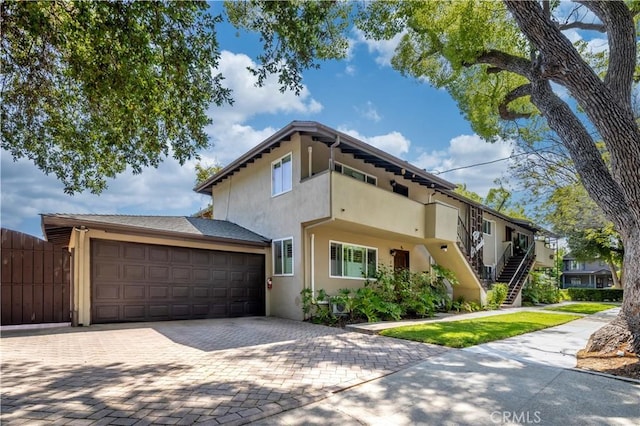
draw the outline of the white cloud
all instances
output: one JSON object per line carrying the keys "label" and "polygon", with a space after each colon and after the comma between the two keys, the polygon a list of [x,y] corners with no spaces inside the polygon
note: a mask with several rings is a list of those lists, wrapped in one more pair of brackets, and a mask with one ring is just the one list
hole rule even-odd
{"label": "white cloud", "polygon": [[408,152],[411,144],[410,140],[404,137],[400,132],[394,131],[387,134],[369,137],[363,136],[357,131],[340,127],[338,130],[351,136],[367,143],[388,153],[398,157],[401,157]]}
{"label": "white cloud", "polygon": [[276,76],[269,76],[261,87],[256,86],[256,77],[251,74],[247,68],[255,68],[256,64],[245,54],[238,54],[227,51],[222,51],[219,66],[214,72],[220,72],[225,78],[223,82],[224,86],[232,90],[232,95],[234,102],[233,106],[225,105],[220,107],[213,105],[208,112],[214,121],[214,125],[220,124],[227,125],[234,123],[243,123],[250,118],[256,115],[262,114],[295,113],[301,115],[308,115],[320,112],[323,108],[322,104],[312,98],[307,87],[304,85],[299,95],[291,91],[280,92],[280,86]]}
{"label": "white cloud", "polygon": [[466,167],[481,163],[485,163],[509,157],[513,149],[511,141],[500,141],[493,143],[486,142],[476,135],[460,135],[451,140],[447,149],[438,151],[424,152],[412,163],[430,172],[438,172],[465,167],[461,169],[445,173],[438,174],[438,176],[454,183],[465,183],[468,189],[484,197],[492,187],[495,187],[494,180],[501,177],[508,169],[509,161],[498,161],[493,163],[471,167]]}
{"label": "white cloud", "polygon": [[369,52],[375,56],[375,62],[383,66],[391,66],[391,60],[395,54],[396,49],[401,40],[403,33],[396,34],[391,40],[370,40],[366,38],[364,32],[358,29],[354,30],[354,31],[356,37],[353,44],[365,44]]}
{"label": "white cloud", "polygon": [[256,78],[246,68],[257,66],[247,55],[222,51],[219,66],[216,72],[220,72],[225,76],[224,85],[233,91],[234,105],[212,106],[209,111],[209,115],[213,120],[213,124],[205,130],[210,137],[213,147],[201,154],[205,158],[225,165],[237,158],[278,130],[270,126],[262,129],[255,129],[245,124],[250,119],[255,116],[266,114],[294,113],[301,117],[313,115],[322,112],[323,105],[312,97],[305,85],[298,96],[292,91],[281,92],[277,77],[269,76],[262,87],[256,87]]}
{"label": "white cloud", "polygon": [[363,108],[355,107],[356,112],[361,116],[365,118],[374,122],[380,121],[382,117],[378,113],[376,108],[371,101],[367,101],[366,105]]}
{"label": "white cloud", "polygon": [[356,67],[353,65],[350,64],[345,67],[345,71],[344,71],[346,75],[353,76],[356,74]]}
{"label": "white cloud", "polygon": [[157,169],[149,168],[137,175],[127,172],[108,182],[109,188],[99,195],[84,192],[71,196],[64,193],[62,184],[52,175],[47,176],[27,160],[23,159],[13,162],[10,153],[3,150],[1,159],[2,175],[1,209],[2,217],[2,226],[41,236],[39,213],[82,213],[105,214],[190,215],[206,205],[207,200],[191,190],[195,184],[195,161],[189,161],[182,166],[174,159],[167,159]]}

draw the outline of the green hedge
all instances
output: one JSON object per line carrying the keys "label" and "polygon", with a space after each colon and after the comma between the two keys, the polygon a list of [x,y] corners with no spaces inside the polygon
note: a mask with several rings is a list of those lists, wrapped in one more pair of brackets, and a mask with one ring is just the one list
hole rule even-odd
{"label": "green hedge", "polygon": [[621,302],[623,298],[623,289],[600,289],[578,288],[569,288],[568,291],[569,297],[574,301],[592,301],[599,302],[604,301],[617,302]]}

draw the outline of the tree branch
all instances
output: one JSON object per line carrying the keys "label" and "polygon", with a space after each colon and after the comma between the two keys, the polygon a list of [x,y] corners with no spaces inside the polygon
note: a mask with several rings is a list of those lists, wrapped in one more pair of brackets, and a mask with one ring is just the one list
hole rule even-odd
{"label": "tree branch", "polygon": [[632,13],[622,1],[586,1],[580,0],[579,2],[587,7],[602,21],[607,33],[609,46],[609,60],[608,67],[604,82],[624,104],[625,108],[631,108],[631,92],[636,60],[636,31]]}
{"label": "tree branch", "polygon": [[598,205],[619,231],[636,222],[625,200],[626,198],[620,186],[613,178],[593,140],[584,125],[576,116],[567,103],[562,100],[554,93],[548,80],[541,78],[537,78],[531,82],[531,100],[547,120],[550,128],[556,132],[569,152],[583,184],[589,195]]}
{"label": "tree branch", "polygon": [[496,50],[490,50],[480,54],[472,64],[464,64],[467,66],[471,66],[475,64],[486,64],[491,66],[490,70],[493,73],[497,72],[494,68],[512,72],[531,79],[532,62],[527,59]]}
{"label": "tree branch", "polygon": [[498,107],[501,118],[505,120],[512,121],[522,118],[528,118],[532,115],[529,113],[517,113],[509,110],[508,105],[515,100],[522,97],[529,96],[531,93],[531,84],[525,84],[516,88],[507,94],[502,102]]}
{"label": "tree branch", "polygon": [[561,24],[556,24],[561,31],[573,29],[578,29],[592,31],[597,31],[602,33],[606,33],[606,28],[603,24],[593,23],[588,23],[576,21],[576,22],[567,23]]}

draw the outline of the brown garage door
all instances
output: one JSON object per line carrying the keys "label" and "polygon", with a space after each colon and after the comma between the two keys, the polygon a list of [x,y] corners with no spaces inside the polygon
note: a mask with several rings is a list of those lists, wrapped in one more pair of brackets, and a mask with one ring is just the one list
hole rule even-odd
{"label": "brown garage door", "polygon": [[149,321],[265,315],[264,271],[265,261],[264,255],[163,246],[102,240],[91,240],[92,278],[92,323]]}

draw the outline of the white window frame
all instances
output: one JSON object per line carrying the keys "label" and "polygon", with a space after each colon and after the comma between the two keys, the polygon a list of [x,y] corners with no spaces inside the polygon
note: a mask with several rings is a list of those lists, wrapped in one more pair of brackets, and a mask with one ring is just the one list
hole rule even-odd
{"label": "white window frame", "polygon": [[[483,219],[483,233],[486,235],[493,235],[493,230],[495,227],[495,222],[487,219]],[[484,232],[485,230],[484,222],[487,222],[489,225],[489,233]]]}
{"label": "white window frame", "polygon": [[[292,191],[293,175],[293,156],[291,151],[271,163],[271,172],[270,176],[271,180],[271,196],[274,197]],[[284,174],[282,174],[281,181],[282,190],[280,192],[276,192],[275,180],[274,175],[275,166],[279,164],[279,165],[282,170],[283,160],[288,157],[290,157],[289,163],[291,164],[291,170],[288,182],[286,182]],[[288,183],[288,189],[284,186]]]}
{"label": "white window frame", "polygon": [[[273,276],[294,276],[294,245],[293,236],[284,238],[272,240],[272,258]],[[285,273],[286,258],[286,254],[284,248],[284,241],[290,241],[291,245],[291,273]],[[281,261],[281,273],[277,273],[276,264],[277,261],[276,256],[276,244],[280,244],[280,249],[283,254]]]}
{"label": "white window frame", "polygon": [[[378,264],[378,248],[374,247],[367,246],[346,242],[331,240],[329,242],[329,254],[328,259],[329,277],[332,278],[359,280],[367,279],[372,280],[370,279],[374,278],[369,276],[368,269],[365,271],[365,276],[353,277],[344,275],[344,268],[342,267],[342,275],[333,275],[331,265],[331,248],[333,244],[339,244],[341,248],[342,254],[341,258],[341,262],[344,262],[344,247],[347,246],[354,247],[360,249],[365,249],[367,252],[372,249],[375,253],[375,272],[377,272]],[[368,268],[369,262],[368,263],[368,257],[365,262],[365,266]]]}
{"label": "white window frame", "polygon": [[[362,182],[376,186],[377,186],[377,177],[362,171],[351,166],[346,165],[342,163],[335,161],[334,164],[334,171],[336,165],[341,167],[338,173],[342,174],[360,181],[360,180],[348,174],[344,173],[345,168],[361,174],[365,176],[365,180],[360,182]],[[369,180],[370,179],[374,182],[370,182]]]}

